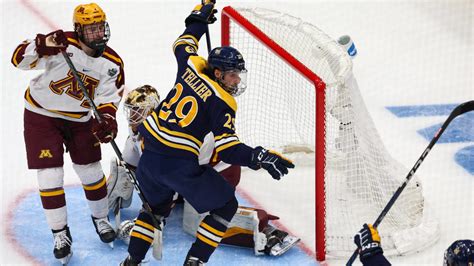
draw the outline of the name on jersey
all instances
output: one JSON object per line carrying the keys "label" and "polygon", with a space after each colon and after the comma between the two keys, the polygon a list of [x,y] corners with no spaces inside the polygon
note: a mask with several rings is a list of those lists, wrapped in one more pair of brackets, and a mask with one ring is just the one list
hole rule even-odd
{"label": "name on jersey", "polygon": [[181,77],[188,86],[196,92],[201,99],[205,102],[206,102],[207,98],[212,95],[212,92],[198,76],[192,72],[192,70],[188,68],[186,68],[185,72]]}

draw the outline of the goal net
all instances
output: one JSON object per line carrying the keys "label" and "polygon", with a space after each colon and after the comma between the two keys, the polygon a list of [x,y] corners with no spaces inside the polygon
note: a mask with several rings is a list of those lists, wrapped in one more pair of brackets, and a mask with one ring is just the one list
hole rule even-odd
{"label": "goal net", "polygon": [[[290,202],[295,213],[310,213],[314,217],[292,218],[281,215],[283,222],[293,219],[309,220],[311,233],[305,232],[300,235],[302,241],[315,250],[318,260],[341,257],[348,258],[354,250],[353,237],[364,223],[373,223],[393,194],[403,181],[408,170],[391,157],[384,146],[363,101],[356,81],[352,73],[352,61],[346,52],[332,39],[318,28],[295,17],[266,9],[249,9],[226,7],[222,13],[222,44],[234,46],[242,53],[248,70],[248,89],[237,98],[238,108],[236,123],[237,133],[241,141],[250,145],[271,148],[284,153],[295,160],[296,169],[310,169],[302,175],[285,177],[283,195],[269,193],[265,196],[269,201]],[[379,227],[383,247],[386,255],[399,255],[421,250],[437,241],[439,228],[424,199],[420,180],[415,175]],[[255,190],[272,190],[271,178],[259,179],[253,186]],[[304,205],[306,209],[297,210],[298,205]]]}

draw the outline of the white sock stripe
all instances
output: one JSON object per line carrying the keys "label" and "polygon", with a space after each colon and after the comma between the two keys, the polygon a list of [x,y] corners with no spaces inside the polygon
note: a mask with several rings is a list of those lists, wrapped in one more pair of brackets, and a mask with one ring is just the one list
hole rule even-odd
{"label": "white sock stripe", "polygon": [[222,238],[218,236],[217,236],[201,227],[199,227],[198,232],[199,233],[202,235],[203,235],[208,238],[218,243],[220,243],[220,242]]}
{"label": "white sock stripe", "polygon": [[154,237],[154,232],[147,229],[143,227],[135,225],[133,228],[133,231],[140,233],[149,237],[153,239]]}

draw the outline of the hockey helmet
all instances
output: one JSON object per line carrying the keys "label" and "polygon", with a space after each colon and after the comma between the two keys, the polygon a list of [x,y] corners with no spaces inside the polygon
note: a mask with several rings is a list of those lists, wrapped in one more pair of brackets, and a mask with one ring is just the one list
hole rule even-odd
{"label": "hockey helmet", "polygon": [[159,94],[153,86],[147,85],[143,85],[133,90],[128,93],[124,102],[124,109],[125,115],[129,125],[134,128],[144,121],[149,114],[157,107],[160,102],[160,98]]}
{"label": "hockey helmet", "polygon": [[[244,92],[246,88],[246,75],[247,71],[245,67],[245,62],[241,53],[236,49],[230,46],[224,46],[215,48],[209,53],[208,60],[208,66],[212,73],[213,73],[216,68],[223,72],[223,76],[220,78],[216,78],[216,81],[228,92],[233,96],[237,96]],[[241,79],[239,84],[230,86],[225,84],[223,77],[227,73],[237,73]]]}
{"label": "hockey helmet", "polygon": [[79,5],[74,9],[73,20],[74,25],[78,24],[83,25],[87,25],[95,23],[105,22],[106,20],[106,15],[102,9],[95,3],[91,3],[89,4],[85,4]]}
{"label": "hockey helmet", "polygon": [[444,261],[443,266],[461,266],[474,265],[474,241],[470,240],[457,240],[451,244],[444,254]]}
{"label": "hockey helmet", "polygon": [[[73,17],[73,21],[75,32],[77,33],[80,40],[89,47],[97,51],[101,54],[104,50],[107,43],[110,38],[110,29],[108,24],[106,21],[106,15],[99,5],[95,3],[91,3],[89,4],[82,4],[77,6],[74,10]],[[95,38],[88,32],[87,27],[93,27],[92,24],[98,24],[96,30],[103,31],[103,37],[99,38]]]}

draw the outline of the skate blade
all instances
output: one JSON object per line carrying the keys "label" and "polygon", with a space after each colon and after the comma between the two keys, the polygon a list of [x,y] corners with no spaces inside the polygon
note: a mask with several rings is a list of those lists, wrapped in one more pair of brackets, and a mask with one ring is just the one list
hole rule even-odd
{"label": "skate blade", "polygon": [[291,248],[297,244],[300,240],[299,238],[291,236],[286,236],[282,243],[276,245],[271,249],[270,254],[272,256],[279,256],[283,254],[289,250]]}
{"label": "skate blade", "polygon": [[73,253],[72,254],[72,250],[71,253],[65,257],[60,259],[58,259],[61,263],[63,265],[67,265],[69,262],[71,258]]}
{"label": "skate blade", "polygon": [[109,248],[114,249],[114,242],[113,241],[108,243],[107,244],[111,247]]}

